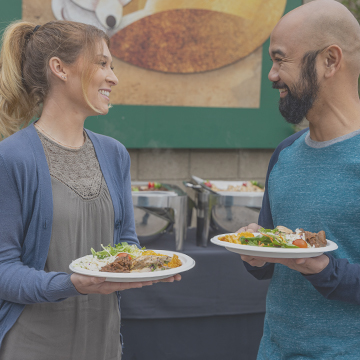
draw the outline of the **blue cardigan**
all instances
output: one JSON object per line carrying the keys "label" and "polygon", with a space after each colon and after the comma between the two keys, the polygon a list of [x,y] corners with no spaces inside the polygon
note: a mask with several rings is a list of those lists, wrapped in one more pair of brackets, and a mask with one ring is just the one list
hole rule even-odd
{"label": "blue cardigan", "polygon": [[[26,304],[42,302],[57,302],[79,294],[70,280],[70,274],[59,272],[43,272],[49,249],[52,228],[53,210],[51,179],[43,147],[34,126],[31,125],[0,142],[0,346],[5,335],[14,324],[20,315]],[[111,196],[114,209],[114,243],[125,241],[134,244],[139,244],[135,231],[135,227],[131,191],[130,166],[130,157],[124,146],[112,138],[86,131],[94,146],[99,163]]]}

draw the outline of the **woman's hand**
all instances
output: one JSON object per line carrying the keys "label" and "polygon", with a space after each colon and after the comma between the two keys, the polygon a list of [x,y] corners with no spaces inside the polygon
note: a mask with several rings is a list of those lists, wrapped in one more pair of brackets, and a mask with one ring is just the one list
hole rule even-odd
{"label": "woman's hand", "polygon": [[177,274],[171,277],[159,280],[152,281],[155,283],[160,282],[169,282],[180,281],[181,279],[181,275],[179,274]]}
{"label": "woman's hand", "polygon": [[144,286],[152,285],[154,281],[140,282],[112,282],[106,281],[106,277],[102,278],[77,274],[73,273],[71,276],[71,280],[77,291],[82,294],[108,294],[112,293],[116,291],[122,291],[127,289],[136,288],[140,288]]}
{"label": "woman's hand", "polygon": [[[89,276],[87,276],[74,273],[71,276],[71,280],[77,291],[82,294],[108,294],[112,293],[116,291],[121,291],[134,288],[140,288],[144,286],[148,286],[153,284],[159,282],[159,281],[133,282],[112,282],[106,281],[106,277],[102,278]],[[165,282],[172,282],[181,280],[181,275],[176,275],[174,276],[160,280],[160,281]]]}

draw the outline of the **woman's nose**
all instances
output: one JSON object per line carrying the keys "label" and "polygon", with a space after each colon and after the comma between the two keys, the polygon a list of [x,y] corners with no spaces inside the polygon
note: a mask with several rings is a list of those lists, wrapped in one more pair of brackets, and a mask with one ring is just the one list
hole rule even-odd
{"label": "woman's nose", "polygon": [[114,73],[112,72],[113,73],[109,75],[109,76],[105,79],[113,85],[111,86],[114,86],[118,84],[118,79]]}

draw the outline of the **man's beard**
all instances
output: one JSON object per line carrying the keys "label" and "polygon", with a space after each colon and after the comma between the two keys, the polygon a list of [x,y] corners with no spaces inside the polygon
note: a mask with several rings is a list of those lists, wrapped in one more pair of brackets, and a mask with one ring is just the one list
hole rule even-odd
{"label": "man's beard", "polygon": [[299,124],[307,114],[312,107],[316,99],[319,88],[319,84],[317,80],[317,73],[315,65],[316,63],[316,57],[320,51],[316,51],[312,52],[309,52],[305,54],[302,60],[302,67],[300,77],[300,79],[290,90],[288,86],[283,83],[273,82],[273,88],[278,89],[287,89],[287,95],[279,100],[279,111],[286,121],[292,124]]}

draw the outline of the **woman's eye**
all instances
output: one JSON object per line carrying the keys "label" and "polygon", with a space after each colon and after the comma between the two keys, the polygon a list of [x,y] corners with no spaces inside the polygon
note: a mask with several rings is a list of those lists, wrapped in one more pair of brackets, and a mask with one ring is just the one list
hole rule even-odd
{"label": "woman's eye", "polygon": [[105,67],[106,66],[106,62],[101,62],[101,66]]}
{"label": "woman's eye", "polygon": [[114,68],[114,67],[112,66],[110,67],[113,72]]}

